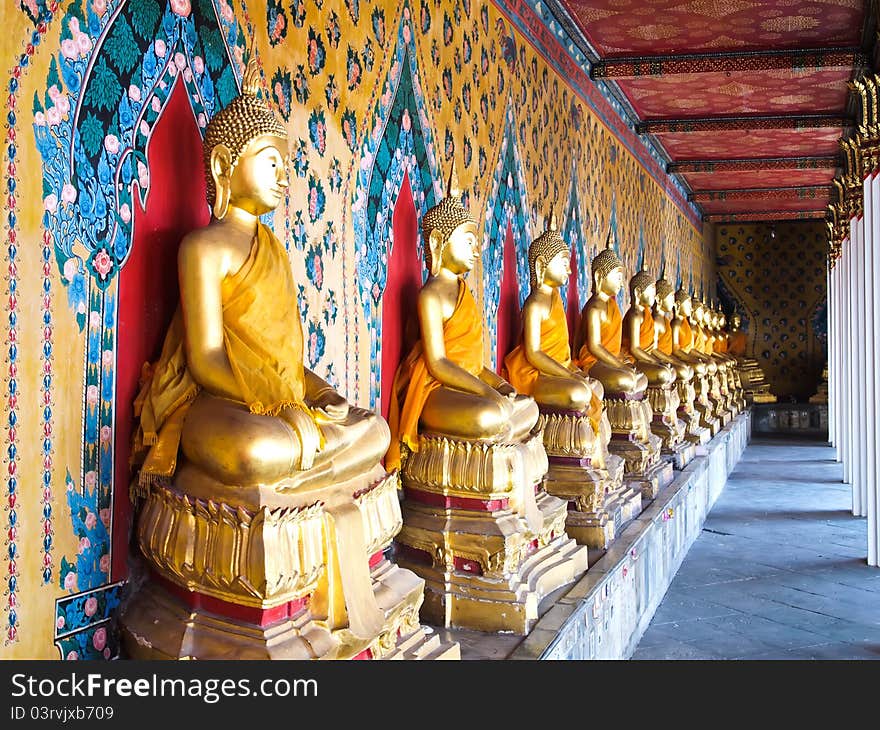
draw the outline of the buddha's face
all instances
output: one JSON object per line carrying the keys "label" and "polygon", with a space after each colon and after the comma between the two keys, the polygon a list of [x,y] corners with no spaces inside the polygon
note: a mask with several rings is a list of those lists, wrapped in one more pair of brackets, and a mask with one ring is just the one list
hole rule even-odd
{"label": "buddha's face", "polygon": [[624,271],[622,266],[617,266],[611,270],[608,274],[603,277],[598,279],[597,283],[598,291],[610,297],[615,297],[623,285],[624,281]]}
{"label": "buddha's face", "polygon": [[694,318],[697,324],[702,325],[704,322],[704,312],[702,304],[701,305],[699,302],[694,305],[693,312]]}
{"label": "buddha's face", "polygon": [[275,209],[280,203],[288,185],[286,168],[287,142],[284,138],[267,134],[256,137],[247,144],[239,157],[229,181],[230,191],[229,204],[244,210],[254,215],[260,215]]}
{"label": "buddha's face", "polygon": [[719,328],[723,329],[726,325],[726,316],[722,314],[721,313],[719,320]]}
{"label": "buddha's face", "polygon": [[458,275],[463,274],[472,270],[477,258],[480,254],[481,247],[479,243],[477,228],[475,223],[469,221],[458,226],[449,237],[443,249],[441,260],[443,268],[446,268]]}
{"label": "buddha's face", "polygon": [[544,272],[543,281],[550,286],[555,287],[561,286],[567,282],[571,274],[570,261],[571,256],[569,250],[564,250],[557,253],[546,265]]}
{"label": "buddha's face", "polygon": [[738,315],[733,315],[731,321],[732,328],[735,330],[739,329],[741,325],[741,317]]}
{"label": "buddha's face", "polygon": [[690,298],[686,298],[680,303],[679,307],[681,314],[685,317],[690,318],[693,313],[693,303]]}
{"label": "buddha's face", "polygon": [[661,309],[665,312],[671,312],[674,306],[674,292],[670,292],[658,302]]}
{"label": "buddha's face", "polygon": [[651,307],[654,303],[656,299],[656,284],[651,284],[639,292],[637,292],[638,296],[638,304],[643,307]]}

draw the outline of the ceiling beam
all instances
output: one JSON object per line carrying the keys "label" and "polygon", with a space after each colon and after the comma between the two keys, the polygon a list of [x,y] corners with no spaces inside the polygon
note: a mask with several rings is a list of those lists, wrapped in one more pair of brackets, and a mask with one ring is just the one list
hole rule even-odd
{"label": "ceiling beam", "polygon": [[688,201],[702,203],[716,201],[757,200],[809,200],[829,197],[832,192],[832,185],[817,185],[815,186],[807,186],[780,188],[764,188],[713,190],[699,190],[688,194]]}
{"label": "ceiling beam", "polygon": [[644,57],[626,57],[602,60],[592,64],[590,75],[592,79],[628,79],[649,76],[665,76],[682,74],[759,72],[773,70],[791,70],[795,71],[818,70],[826,68],[850,68],[866,66],[868,56],[856,48],[828,48],[809,50],[782,50],[718,53],[681,54]]}
{"label": "ceiling beam", "polygon": [[702,118],[664,119],[647,121],[636,124],[637,134],[682,133],[716,131],[807,129],[836,128],[842,127],[846,128],[854,126],[853,118],[837,114],[794,114],[790,115],[768,115]]}
{"label": "ceiling beam", "polygon": [[702,217],[704,222],[717,223],[751,222],[766,221],[817,220],[826,218],[826,210],[813,210],[811,211],[784,211],[752,212],[713,214],[706,214]]}
{"label": "ceiling beam", "polygon": [[843,165],[840,157],[836,155],[823,156],[777,158],[762,158],[719,160],[698,160],[668,163],[667,170],[669,174],[772,170],[835,169]]}

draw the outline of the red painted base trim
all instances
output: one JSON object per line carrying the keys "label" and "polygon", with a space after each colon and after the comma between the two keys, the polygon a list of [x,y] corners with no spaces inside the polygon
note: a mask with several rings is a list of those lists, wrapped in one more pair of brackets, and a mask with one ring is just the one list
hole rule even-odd
{"label": "red painted base trim", "polygon": [[308,596],[284,603],[280,605],[264,609],[232,603],[194,591],[185,589],[155,573],[151,573],[151,579],[169,593],[180,600],[193,610],[201,610],[235,620],[261,627],[269,626],[295,617],[308,606]]}
{"label": "red painted base trim", "polygon": [[455,497],[442,495],[406,487],[404,490],[405,498],[419,503],[446,509],[460,509],[491,512],[507,509],[510,501],[506,498],[491,500],[483,500],[472,498]]}

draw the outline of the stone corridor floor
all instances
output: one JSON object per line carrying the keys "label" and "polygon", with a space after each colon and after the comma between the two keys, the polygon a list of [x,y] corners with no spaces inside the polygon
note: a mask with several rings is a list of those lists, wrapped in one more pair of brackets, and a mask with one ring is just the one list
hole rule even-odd
{"label": "stone corridor floor", "polygon": [[814,441],[753,439],[707,519],[702,533],[690,550],[632,658],[638,660],[697,659],[880,659],[880,570],[866,565],[866,520],[851,515],[851,488],[841,481],[842,467],[833,461],[833,450],[826,444]]}

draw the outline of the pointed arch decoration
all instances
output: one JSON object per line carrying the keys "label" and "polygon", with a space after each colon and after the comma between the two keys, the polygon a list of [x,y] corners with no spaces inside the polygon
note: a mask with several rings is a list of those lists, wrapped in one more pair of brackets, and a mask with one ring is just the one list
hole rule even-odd
{"label": "pointed arch decoration", "polygon": [[[381,315],[382,299],[387,281],[387,264],[393,248],[393,211],[406,175],[409,179],[418,221],[441,197],[441,179],[417,63],[417,51],[407,2],[401,15],[393,61],[370,119],[376,120],[362,146],[352,207],[357,291],[362,313],[370,338],[370,377],[368,399],[371,408],[376,408],[380,398],[382,319]],[[423,246],[419,236],[418,249],[420,259],[424,263]],[[347,351],[359,352],[354,342],[348,344]],[[428,275],[423,263],[422,282]],[[355,374],[360,369],[355,361]]]}
{"label": "pointed arch decoration", "polygon": [[[119,273],[128,260],[134,238],[135,199],[143,211],[150,192],[150,172],[147,154],[153,130],[179,84],[184,87],[194,120],[202,136],[209,119],[238,93],[245,39],[227,0],[191,0],[187,2],[110,1],[103,13],[96,12],[96,3],[72,1],[61,19],[60,49],[51,57],[44,95],[34,94],[34,139],[42,161],[44,266],[57,265],[69,306],[85,339],[82,446],[79,484],[67,473],[67,500],[74,532],[88,539],[89,546],[69,561],[63,556],[56,579],[68,595],[57,602],[58,611],[68,612],[67,604],[81,600],[83,590],[108,592],[98,603],[111,611],[118,584],[108,585],[113,542],[112,511],[114,489],[115,417]],[[76,645],[79,635],[107,617],[102,609],[82,626],[67,626],[58,648]],[[44,392],[51,386],[51,341],[45,343]],[[112,515],[84,524],[82,514]],[[52,446],[49,438],[42,446],[49,465]],[[44,417],[51,419],[51,405],[47,402]]]}
{"label": "pointed arch decoration", "polygon": [[487,323],[490,340],[490,350],[493,369],[496,365],[497,345],[497,312],[500,298],[504,256],[504,245],[508,225],[512,231],[516,254],[519,303],[521,307],[529,293],[529,280],[527,258],[528,247],[531,240],[528,202],[522,164],[516,141],[516,122],[511,98],[508,103],[505,118],[505,126],[500,152],[487,202],[482,263],[483,267],[483,287],[484,305],[488,319]]}

